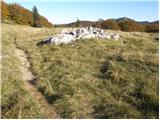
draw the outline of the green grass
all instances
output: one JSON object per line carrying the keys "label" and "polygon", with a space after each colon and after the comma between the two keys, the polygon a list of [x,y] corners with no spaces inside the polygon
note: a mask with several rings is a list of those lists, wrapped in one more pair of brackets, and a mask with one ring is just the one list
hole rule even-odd
{"label": "green grass", "polygon": [[[58,32],[59,29],[34,28],[23,26],[14,26],[3,24],[3,27],[7,29],[9,27],[13,28],[16,34],[12,35],[5,32],[9,38],[16,38],[17,44],[21,49],[25,50],[28,55],[32,67],[31,70],[37,78],[37,87],[44,95],[50,104],[52,104],[56,109],[61,118],[158,118],[159,101],[158,84],[158,70],[159,66],[158,59],[158,42],[151,36],[153,34],[133,32],[130,33],[118,31],[107,31],[110,32],[116,32],[120,34],[121,38],[119,41],[91,40],[80,40],[73,43],[64,45],[64,44],[56,46],[54,45],[47,45],[40,47],[36,46],[36,43]],[[7,88],[2,88],[2,91],[6,91]],[[1,44],[5,47],[8,44]],[[2,96],[2,101],[6,98]],[[31,118],[35,118],[34,114]],[[17,72],[12,74],[18,74]],[[4,112],[2,108],[2,113]],[[26,115],[25,118],[29,116]]]}

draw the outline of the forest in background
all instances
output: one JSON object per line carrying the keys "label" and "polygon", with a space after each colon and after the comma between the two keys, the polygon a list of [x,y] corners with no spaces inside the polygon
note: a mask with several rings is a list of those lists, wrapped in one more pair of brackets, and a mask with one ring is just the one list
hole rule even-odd
{"label": "forest in background", "polygon": [[129,32],[159,32],[159,21],[150,22],[146,21],[142,22],[138,22],[134,20],[129,18],[123,17],[124,18],[112,19],[106,19],[108,20],[99,19],[99,20],[94,22],[92,21],[84,21],[78,20],[75,22],[67,24],[55,25],[57,27],[82,27],[91,26],[104,29],[119,30]]}
{"label": "forest in background", "polygon": [[[1,10],[2,22],[13,24],[15,23],[19,24],[24,25],[34,26],[34,19],[32,11],[30,11],[27,9],[16,3],[10,4],[4,3],[6,2],[1,1]],[[39,21],[40,27],[53,27],[53,24],[48,21],[44,16],[39,15]]]}

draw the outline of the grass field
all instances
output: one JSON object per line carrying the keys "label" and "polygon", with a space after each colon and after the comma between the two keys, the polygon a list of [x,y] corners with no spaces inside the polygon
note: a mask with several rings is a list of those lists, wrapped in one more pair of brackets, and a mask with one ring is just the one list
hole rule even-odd
{"label": "grass field", "polygon": [[19,62],[14,53],[15,42],[17,47],[25,51],[28,56],[28,59],[31,65],[31,70],[36,78],[36,87],[45,97],[49,104],[54,107],[61,118],[158,118],[159,112],[159,91],[158,70],[159,66],[158,57],[158,41],[154,39],[154,33],[125,32],[108,30],[108,32],[112,32],[119,33],[121,37],[119,41],[105,40],[79,40],[69,44],[56,45],[46,45],[39,47],[35,45],[42,40],[60,31],[58,28],[34,28],[26,26],[2,24],[2,118],[44,118],[44,114],[40,112],[38,104],[34,102],[32,97],[30,96],[30,92],[25,90],[23,81],[21,79],[21,74],[18,68]]}

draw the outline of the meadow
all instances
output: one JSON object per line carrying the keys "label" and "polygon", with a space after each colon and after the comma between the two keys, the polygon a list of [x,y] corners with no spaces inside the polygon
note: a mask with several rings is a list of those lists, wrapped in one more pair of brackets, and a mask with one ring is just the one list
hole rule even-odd
{"label": "meadow", "polygon": [[27,26],[17,25],[2,24],[2,55],[1,59],[2,63],[2,82],[1,86],[2,92],[1,98],[2,102],[1,104],[2,108],[2,118],[45,118],[43,114],[40,110],[40,106],[35,102],[31,95],[31,91],[27,91],[24,86],[24,81],[22,80],[21,73],[18,67],[20,63],[14,52],[16,47],[24,51],[28,57],[27,57],[31,65],[30,69],[36,78],[36,87],[42,94],[50,105],[54,107],[60,118],[140,118],[159,118],[159,89],[158,70],[159,66],[158,57],[158,41],[154,37],[155,33],[135,32],[126,32],[110,30],[105,30],[108,32],[120,33],[120,40],[116,41],[112,40],[102,40],[98,39],[80,40],[67,44],[55,45],[51,44],[42,46],[35,45],[42,40],[57,33],[59,33],[62,28],[35,28]]}

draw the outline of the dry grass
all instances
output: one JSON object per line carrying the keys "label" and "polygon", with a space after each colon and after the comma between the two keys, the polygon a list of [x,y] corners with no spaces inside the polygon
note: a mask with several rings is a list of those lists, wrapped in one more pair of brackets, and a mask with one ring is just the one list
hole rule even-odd
{"label": "dry grass", "polygon": [[9,28],[8,24],[6,27],[2,27],[2,54],[1,58],[2,64],[2,81],[1,79],[2,85],[2,104],[1,102],[2,110],[1,117],[4,118],[43,118],[43,116],[39,110],[39,106],[34,102],[31,96],[24,88],[24,84],[22,81],[22,77],[18,68],[19,64],[20,66],[20,62],[17,58],[14,53],[15,47],[13,43],[13,37],[11,37],[15,35],[13,28],[15,27],[10,26]]}
{"label": "dry grass", "polygon": [[[56,107],[57,111],[62,118],[158,118],[159,101],[158,90],[158,69],[159,65],[158,60],[158,42],[153,39],[152,34],[145,33],[131,32],[132,33],[117,31],[113,31],[119,33],[121,37],[120,41],[91,40],[80,40],[70,44],[54,46],[56,45],[48,45],[40,47],[35,46],[38,42],[60,31],[60,29],[35,28],[23,26],[15,26],[4,24],[2,25],[3,31],[2,36],[4,36],[3,43],[4,54],[9,51],[11,52],[12,40],[16,37],[17,46],[22,49],[25,50],[28,55],[32,67],[31,70],[37,78],[37,88],[41,91],[48,101],[51,104]],[[13,55],[11,60],[4,64],[11,64],[15,60]],[[8,73],[9,69],[1,73],[4,75],[12,76]],[[13,70],[18,64],[12,64],[11,70]],[[2,91],[7,91],[10,87],[8,84],[8,88],[2,88]],[[13,72],[13,75],[19,76],[18,72]],[[6,111],[2,110],[2,114],[6,115]],[[2,95],[2,100],[8,98]],[[14,34],[10,34],[11,29]],[[20,77],[15,80],[19,81]],[[108,32],[114,32],[109,30],[108,30]],[[10,113],[11,115],[15,113]],[[6,84],[7,82],[2,83]]]}

